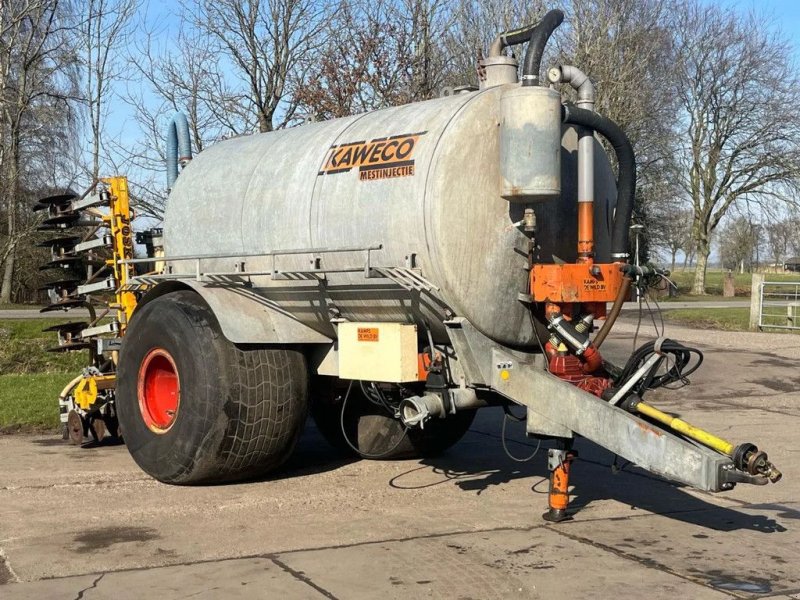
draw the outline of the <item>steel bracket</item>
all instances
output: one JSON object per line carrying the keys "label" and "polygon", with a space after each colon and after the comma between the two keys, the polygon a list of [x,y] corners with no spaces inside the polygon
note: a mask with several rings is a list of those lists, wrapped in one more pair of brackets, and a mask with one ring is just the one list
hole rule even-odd
{"label": "steel bracket", "polygon": [[551,375],[544,370],[542,356],[513,351],[493,342],[478,331],[465,319],[459,318],[446,322],[453,347],[463,366],[468,385],[486,385],[515,403],[527,407],[529,416],[529,432],[539,435],[568,438],[576,434],[591,440],[616,454],[657,475],[707,491],[718,491],[732,487],[721,475],[724,466],[733,464],[730,458],[704,447],[693,444],[632,414]]}

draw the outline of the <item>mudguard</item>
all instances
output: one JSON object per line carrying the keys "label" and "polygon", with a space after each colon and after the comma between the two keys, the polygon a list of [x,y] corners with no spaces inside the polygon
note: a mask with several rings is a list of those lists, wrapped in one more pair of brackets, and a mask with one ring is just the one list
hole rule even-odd
{"label": "mudguard", "polygon": [[137,310],[154,299],[165,294],[180,290],[192,290],[202,297],[211,309],[218,321],[223,334],[230,342],[238,344],[331,344],[332,339],[297,320],[274,303],[241,286],[231,287],[192,281],[166,281],[156,285],[146,293],[137,306]]}

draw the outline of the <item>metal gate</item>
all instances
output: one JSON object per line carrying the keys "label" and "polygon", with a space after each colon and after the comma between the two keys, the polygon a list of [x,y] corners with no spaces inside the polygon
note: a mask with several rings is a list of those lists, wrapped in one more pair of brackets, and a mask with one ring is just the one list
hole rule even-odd
{"label": "metal gate", "polygon": [[759,307],[758,328],[800,330],[800,282],[770,282],[764,281],[759,284]]}

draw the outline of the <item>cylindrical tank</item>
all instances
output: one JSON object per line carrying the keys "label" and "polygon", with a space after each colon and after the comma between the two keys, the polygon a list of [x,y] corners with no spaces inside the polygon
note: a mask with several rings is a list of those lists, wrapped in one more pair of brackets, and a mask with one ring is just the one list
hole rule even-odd
{"label": "cylindrical tank", "polygon": [[[180,175],[168,200],[164,226],[165,253],[167,257],[200,254],[250,254],[290,249],[383,246],[370,256],[372,267],[414,267],[439,289],[408,291],[387,278],[364,278],[365,252],[307,254],[276,257],[274,269],[296,272],[287,281],[255,276],[248,292],[327,335],[336,335],[330,320],[332,313],[353,321],[410,321],[431,328],[437,340],[445,337],[442,321],[450,316],[464,316],[488,337],[507,345],[530,346],[536,343],[528,307],[517,298],[527,287],[527,238],[514,224],[521,220],[526,205],[502,199],[501,130],[501,97],[518,86],[507,85],[264,134],[249,135],[221,142],[201,152]],[[575,134],[569,129],[563,133],[561,156],[561,197],[534,205],[537,216],[537,261],[575,260]],[[599,150],[597,209],[598,260],[607,247],[609,211],[614,195],[613,177],[604,154]],[[273,258],[205,261],[203,271],[232,271],[235,263],[246,262],[246,271],[272,270]],[[554,116],[549,130],[540,118],[528,144],[549,148],[562,135],[561,124]],[[559,97],[554,90],[537,90],[549,112]],[[558,160],[530,164],[531,171],[558,168]],[[194,272],[194,264],[174,262],[172,272]],[[310,276],[300,273],[317,266],[326,272],[324,276]],[[559,173],[539,173],[549,182]]]}

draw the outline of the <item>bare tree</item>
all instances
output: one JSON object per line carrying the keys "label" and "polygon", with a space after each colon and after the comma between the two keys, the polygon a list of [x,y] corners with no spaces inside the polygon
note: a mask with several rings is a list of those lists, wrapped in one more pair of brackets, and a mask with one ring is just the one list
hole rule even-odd
{"label": "bare tree", "polygon": [[731,11],[691,1],[681,13],[677,31],[680,54],[677,69],[680,80],[679,94],[683,113],[679,126],[687,143],[679,149],[680,182],[693,207],[693,236],[697,249],[697,262],[692,293],[704,295],[706,273],[711,246],[711,236],[729,210],[737,201],[748,197],[753,203],[765,199],[783,200],[782,187],[795,185],[800,165],[800,126],[796,117],[796,108],[800,99],[797,73],[792,63],[790,46],[772,31],[755,15],[742,19]]}
{"label": "bare tree", "polygon": [[[4,224],[4,234],[0,254],[2,273],[0,284],[0,302],[6,303],[11,301],[18,246],[32,229],[26,192],[35,184],[30,175],[37,164],[52,154],[52,145],[64,141],[70,134],[70,118],[69,101],[75,98],[75,80],[71,71],[73,53],[69,43],[66,6],[57,0],[29,0],[25,2],[0,2],[0,207]],[[36,156],[36,150],[48,150],[41,156]],[[55,165],[47,164],[48,170],[54,170]]]}
{"label": "bare tree", "polygon": [[120,77],[122,68],[125,63],[122,59],[122,50],[128,42],[131,22],[139,7],[139,0],[84,0],[79,14],[78,33],[80,37],[77,47],[84,83],[84,102],[88,115],[92,162],[90,176],[91,181],[100,176],[100,164],[104,133],[104,124],[114,83]]}
{"label": "bare tree", "polygon": [[405,72],[407,93],[405,102],[429,99],[437,95],[444,82],[450,57],[442,51],[443,41],[453,21],[452,5],[446,0],[401,0],[393,16],[406,41],[398,48],[401,64],[407,65]]}
{"label": "bare tree", "polygon": [[390,21],[389,15],[390,9],[384,1],[371,2],[356,0],[347,0],[340,4],[338,12],[331,21],[326,32],[327,42],[321,50],[319,59],[309,67],[304,84],[295,88],[294,97],[302,113],[311,119],[330,119],[381,108],[394,103],[394,95],[400,87],[402,66],[398,64],[397,53],[390,47],[399,41],[400,33]]}
{"label": "bare tree", "polygon": [[141,174],[131,182],[135,202],[141,213],[160,218],[163,213],[165,198],[163,172],[166,158],[165,129],[170,118],[178,111],[185,113],[189,123],[194,150],[201,151],[209,144],[230,136],[244,133],[252,128],[252,116],[246,119],[241,117],[241,107],[246,104],[246,98],[225,78],[226,69],[207,36],[188,26],[182,28],[175,38],[165,43],[158,30],[146,30],[146,23],[140,23],[139,30],[144,32],[134,40],[129,49],[128,69],[135,74],[137,83],[128,87],[123,99],[131,108],[141,136],[135,144],[121,144],[111,141],[118,164]]}
{"label": "bare tree", "polygon": [[311,0],[199,0],[196,5],[185,3],[183,13],[185,19],[190,20],[198,35],[206,36],[212,49],[233,68],[232,84],[240,85],[242,105],[229,105],[226,109],[248,124],[254,124],[258,131],[265,132],[286,126],[295,119],[297,104],[292,93],[303,79],[304,73],[316,59],[318,51],[325,43],[325,25],[331,17],[332,5]]}
{"label": "bare tree", "polygon": [[742,274],[746,271],[752,271],[756,263],[755,259],[760,241],[760,226],[749,218],[744,216],[739,216],[730,220],[720,229],[719,244],[721,263],[724,268],[734,270],[738,269]]}
{"label": "bare tree", "polygon": [[797,233],[796,229],[797,225],[788,218],[770,223],[766,228],[766,241],[774,266],[782,268],[784,261],[788,256],[793,240]]}
{"label": "bare tree", "polygon": [[320,57],[310,65],[304,85],[295,88],[294,99],[309,118],[332,118],[435,97],[448,78],[450,55],[443,49],[454,16],[449,4],[443,0],[403,0],[399,2],[383,1],[350,0],[341,3],[327,30],[327,42],[321,50]]}
{"label": "bare tree", "polygon": [[689,245],[691,238],[691,211],[676,201],[661,203],[655,207],[655,212],[654,216],[657,223],[650,231],[652,243],[666,250],[670,257],[671,271],[675,271],[676,265],[676,258],[679,253],[683,253],[685,258],[689,255]]}

